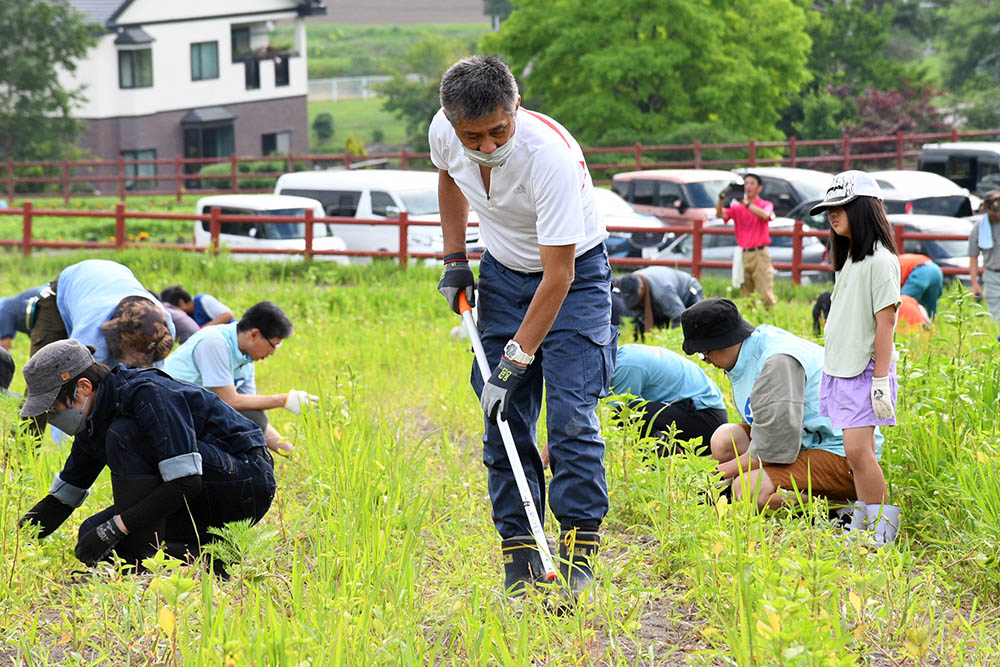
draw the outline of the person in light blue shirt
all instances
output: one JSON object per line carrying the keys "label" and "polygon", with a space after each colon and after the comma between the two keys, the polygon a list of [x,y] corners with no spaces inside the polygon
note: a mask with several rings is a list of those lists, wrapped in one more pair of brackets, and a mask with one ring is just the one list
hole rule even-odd
{"label": "person in light blue shirt", "polygon": [[235,321],[234,315],[230,308],[211,295],[200,293],[193,297],[179,285],[165,287],[160,296],[161,300],[175,306],[183,311],[196,322],[199,327],[229,323]]}
{"label": "person in light blue shirt", "polygon": [[17,333],[29,334],[28,305],[33,297],[37,297],[45,286],[39,286],[25,290],[18,294],[8,297],[0,297],[0,346],[9,351],[11,349],[13,340]]}
{"label": "person in light blue shirt", "polygon": [[[636,344],[627,344],[619,348],[611,383],[613,393],[631,395],[637,398],[631,405],[642,415],[643,432],[660,437],[674,424],[677,429],[677,438],[683,440],[702,439],[696,452],[708,455],[711,436],[719,426],[727,422],[727,415],[721,392],[715,383],[693,362],[666,348]],[[672,453],[677,450],[665,442],[658,451],[662,455]]]}
{"label": "person in light blue shirt", "polygon": [[173,345],[175,331],[172,320],[154,294],[145,289],[127,266],[109,260],[86,260],[67,267],[40,293],[35,308],[34,322],[31,328],[31,357],[48,343],[69,338],[94,348],[94,356],[97,361],[111,367],[121,363],[129,367],[147,367],[156,365],[166,357]]}
{"label": "person in light blue shirt", "polygon": [[281,407],[297,415],[317,398],[301,390],[292,390],[286,393],[269,395],[257,395],[254,363],[272,355],[293,332],[292,323],[282,309],[270,301],[263,301],[248,309],[239,322],[205,327],[193,335],[167,358],[163,370],[176,379],[185,381],[210,389],[229,405],[257,423],[263,431],[269,448],[278,451],[289,451],[293,448],[271,425],[264,411]]}

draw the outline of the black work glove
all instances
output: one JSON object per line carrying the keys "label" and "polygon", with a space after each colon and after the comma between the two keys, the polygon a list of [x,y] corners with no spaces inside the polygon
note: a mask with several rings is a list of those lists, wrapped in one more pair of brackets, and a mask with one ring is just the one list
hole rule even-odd
{"label": "black work glove", "polygon": [[465,253],[454,253],[444,257],[445,268],[438,285],[438,290],[447,300],[451,308],[456,314],[460,314],[459,303],[459,294],[464,291],[470,306],[475,306],[475,279]]}
{"label": "black work glove", "polygon": [[510,397],[522,381],[528,367],[516,364],[503,355],[500,361],[493,371],[481,394],[481,404],[485,413],[492,423],[496,423],[498,411],[501,418],[507,420]]}
{"label": "black work glove", "polygon": [[75,554],[78,560],[88,565],[93,565],[107,557],[113,549],[127,534],[119,528],[113,516],[85,534],[80,536],[75,549]]}
{"label": "black work glove", "polygon": [[73,512],[75,508],[63,503],[54,496],[50,494],[47,495],[26,513],[19,521],[19,528],[30,523],[41,528],[39,537],[46,537],[56,530]]}

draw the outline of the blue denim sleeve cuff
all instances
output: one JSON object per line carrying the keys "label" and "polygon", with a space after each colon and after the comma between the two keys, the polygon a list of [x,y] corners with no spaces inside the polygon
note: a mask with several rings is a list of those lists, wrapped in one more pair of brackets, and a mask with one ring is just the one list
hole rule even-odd
{"label": "blue denim sleeve cuff", "polygon": [[202,475],[202,458],[200,453],[196,452],[192,452],[176,456],[159,462],[158,467],[163,481],[167,482],[184,477],[195,475]]}
{"label": "blue denim sleeve cuff", "polygon": [[73,508],[77,508],[81,506],[89,493],[89,489],[82,489],[72,485],[63,481],[58,473],[55,476],[54,481],[49,491],[49,493],[62,503]]}

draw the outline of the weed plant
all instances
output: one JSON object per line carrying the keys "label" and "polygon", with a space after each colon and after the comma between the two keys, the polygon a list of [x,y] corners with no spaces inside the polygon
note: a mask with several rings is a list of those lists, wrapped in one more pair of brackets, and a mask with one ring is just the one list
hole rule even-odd
{"label": "weed plant", "polygon": [[[839,538],[822,501],[764,514],[717,498],[712,462],[685,444],[676,456],[658,459],[627,412],[615,419],[607,406],[601,410],[611,502],[593,598],[559,616],[544,593],[502,602],[499,542],[491,523],[481,451],[481,410],[467,382],[472,361],[468,343],[447,335],[459,322],[434,290],[438,271],[379,262],[365,267],[304,263],[251,263],[141,249],[105,256],[125,263],[153,290],[180,281],[190,290],[211,292],[238,312],[265,298],[283,305],[296,327],[291,339],[256,369],[261,393],[303,389],[321,395],[319,408],[297,418],[277,410],[270,415],[297,446],[291,456],[276,460],[279,493],[261,525],[228,525],[210,550],[232,576],[222,581],[202,565],[186,567],[159,554],[146,562],[149,574],[132,575],[109,563],[88,571],[72,557],[79,522],[112,502],[106,473],[98,480],[84,506],[45,541],[17,528],[17,519],[45,493],[67,454],[67,445],[33,440],[17,428],[17,400],[0,400],[3,478],[0,493],[0,655],[16,664],[326,665],[331,664],[704,664],[709,665],[996,664],[999,660],[997,606],[1000,599],[1000,483],[997,479],[998,357],[995,326],[958,286],[949,290],[932,329],[899,339],[900,425],[887,431],[884,460],[892,501],[904,510],[898,543],[876,552]],[[748,320],[776,324],[811,339],[811,305],[818,288],[782,287],[780,304],[769,313],[750,300],[738,301]],[[0,254],[0,295],[41,284],[84,255],[37,256],[30,260]],[[679,330],[657,330],[646,341],[680,350]],[[28,341],[20,335],[12,350],[19,367],[26,361]],[[722,281],[705,280],[707,295],[725,294]],[[732,403],[724,374],[705,366]],[[25,388],[19,373],[12,390]]]}

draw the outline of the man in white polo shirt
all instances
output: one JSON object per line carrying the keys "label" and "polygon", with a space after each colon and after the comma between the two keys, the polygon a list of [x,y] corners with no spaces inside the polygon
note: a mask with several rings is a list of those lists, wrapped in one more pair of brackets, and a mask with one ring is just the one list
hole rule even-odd
{"label": "man in white polo shirt", "polygon": [[502,539],[506,590],[517,593],[541,576],[542,568],[496,421],[498,414],[509,422],[539,516],[544,513],[545,477],[535,438],[544,385],[552,479],[549,490],[550,506],[560,525],[560,568],[574,598],[594,581],[591,566],[599,544],[598,529],[609,507],[597,410],[598,399],[606,394],[615,359],[617,328],[611,324],[610,268],[603,243],[607,233],[595,214],[590,177],[581,148],[565,128],[547,116],[521,108],[516,83],[507,65],[493,57],[474,56],[455,63],[443,76],[440,91],[442,109],[435,115],[428,133],[432,160],[438,169],[445,270],[438,288],[454,311],[462,291],[473,302],[474,278],[465,253],[466,218],[471,207],[479,216],[481,237],[486,249],[480,266],[478,312],[483,344],[494,373],[483,379],[474,363],[471,380],[485,411],[484,457],[495,526]]}

